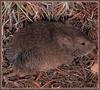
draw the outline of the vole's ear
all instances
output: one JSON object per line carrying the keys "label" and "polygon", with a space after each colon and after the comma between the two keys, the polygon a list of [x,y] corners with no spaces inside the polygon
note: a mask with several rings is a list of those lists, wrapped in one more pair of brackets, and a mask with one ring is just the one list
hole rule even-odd
{"label": "vole's ear", "polygon": [[60,47],[63,48],[63,46],[66,46],[67,48],[71,48],[73,44],[72,38],[68,36],[59,36],[57,41]]}

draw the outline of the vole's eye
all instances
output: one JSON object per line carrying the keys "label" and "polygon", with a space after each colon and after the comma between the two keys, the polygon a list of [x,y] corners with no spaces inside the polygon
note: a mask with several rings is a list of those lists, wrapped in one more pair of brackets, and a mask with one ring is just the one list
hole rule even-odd
{"label": "vole's eye", "polygon": [[83,43],[82,41],[81,45],[85,45],[84,41]]}

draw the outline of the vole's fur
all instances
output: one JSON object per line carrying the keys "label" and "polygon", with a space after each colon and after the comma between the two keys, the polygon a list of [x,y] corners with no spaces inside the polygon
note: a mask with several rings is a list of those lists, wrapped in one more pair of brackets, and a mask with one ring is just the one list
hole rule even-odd
{"label": "vole's fur", "polygon": [[14,34],[12,41],[8,46],[9,48],[8,52],[8,56],[10,60],[13,60],[13,64],[16,69],[27,72],[34,72],[34,70],[39,71],[44,71],[50,69],[55,68],[60,65],[66,63],[66,64],[70,64],[72,62],[73,58],[87,53],[94,49],[94,44],[86,38],[85,37],[84,35],[74,28],[68,23],[67,24],[63,24],[59,22],[35,22],[25,26],[24,29],[20,30]]}

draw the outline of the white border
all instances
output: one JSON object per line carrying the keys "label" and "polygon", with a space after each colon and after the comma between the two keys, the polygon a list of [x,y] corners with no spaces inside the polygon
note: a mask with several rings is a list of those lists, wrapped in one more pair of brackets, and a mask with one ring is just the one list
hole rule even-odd
{"label": "white border", "polygon": [[[99,15],[100,13],[99,13],[99,10],[100,10],[99,4],[100,4],[99,1],[92,0],[90,1],[90,0],[87,0],[85,1],[85,0],[77,0],[77,1],[74,0],[62,0],[63,1],[59,0],[60,2],[97,2],[98,3],[98,7],[99,7],[98,9],[98,32],[99,32],[98,34],[98,54],[100,54],[100,52],[99,52],[99,38],[100,38],[99,34],[100,34],[100,30],[99,30],[100,28],[99,28],[99,24],[100,24],[99,19],[100,19],[100,16]],[[99,79],[100,79],[99,74],[100,74],[100,72],[98,73],[98,87],[97,88],[41,88],[45,90],[45,89],[47,90],[47,89],[57,89],[58,90],[58,89],[61,90],[61,89],[66,89],[69,90],[70,89],[70,90],[72,89],[73,90],[76,89],[76,90],[80,90],[81,89],[81,90],[84,90],[86,89],[89,90],[89,89],[96,90],[96,89],[99,89],[100,87],[99,84],[100,84]],[[5,89],[10,89],[11,90],[11,89],[16,89],[17,90],[17,89],[20,90],[20,89],[23,89],[23,90],[26,89],[27,90],[28,89],[29,90],[29,89],[35,89],[35,90],[38,90],[38,88],[6,88],[6,87],[2,87],[2,81],[1,81],[1,89],[4,89],[5,90]],[[1,80],[2,80],[2,64],[1,64]],[[2,49],[2,35],[1,35],[1,49]],[[41,2],[41,1],[47,1],[47,0],[37,0],[38,2]],[[50,0],[50,3],[51,1],[55,2],[58,1],[58,0],[55,0],[56,1]],[[1,59],[3,59],[3,57],[2,57],[2,51],[1,51]],[[2,3],[3,1],[2,0],[0,4],[1,4],[1,7],[2,7]],[[36,1],[36,0],[33,1],[29,1],[29,2],[33,2]],[[2,26],[2,20],[1,20],[1,26]],[[100,65],[99,65],[99,69],[98,69],[100,71],[99,69],[100,69]],[[17,2],[17,1],[13,1],[13,2]],[[98,59],[99,59],[99,56],[98,56]],[[100,61],[99,61],[99,64],[100,64]],[[5,2],[6,0],[4,0]],[[22,2],[24,2],[24,0]],[[2,13],[0,13],[2,15]],[[7,1],[10,1],[10,0]],[[17,0],[20,1],[20,0]],[[27,0],[25,2],[27,1]],[[1,63],[3,63],[1,62]],[[11,0],[12,1],[12,0]],[[2,10],[1,10],[2,11]],[[2,31],[1,31],[2,32]],[[1,61],[2,61],[2,60]],[[40,88],[39,88],[40,89]]]}

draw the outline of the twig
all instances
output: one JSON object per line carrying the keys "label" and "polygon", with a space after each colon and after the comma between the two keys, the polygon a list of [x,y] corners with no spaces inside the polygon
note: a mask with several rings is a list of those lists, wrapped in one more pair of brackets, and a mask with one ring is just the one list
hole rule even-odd
{"label": "twig", "polygon": [[6,24],[9,22],[9,18],[7,21],[3,23],[1,32],[2,34],[3,36],[4,34],[3,30],[5,25]]}

